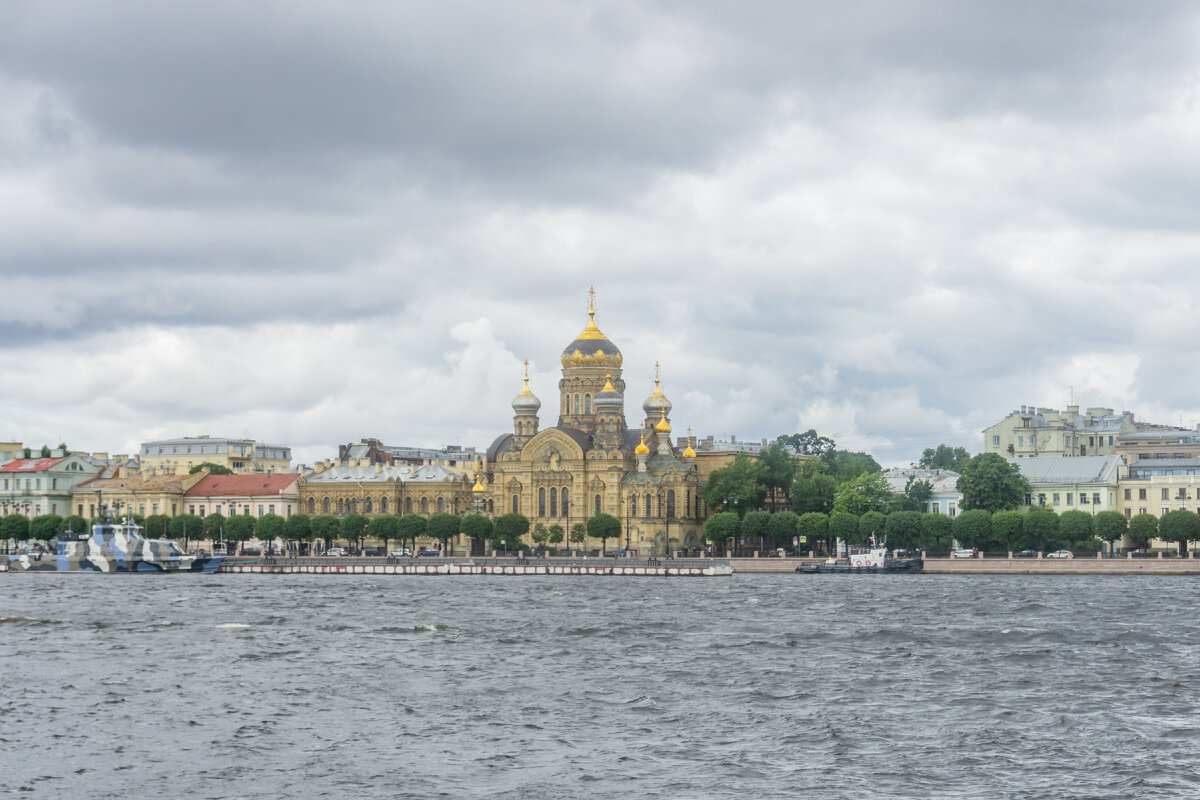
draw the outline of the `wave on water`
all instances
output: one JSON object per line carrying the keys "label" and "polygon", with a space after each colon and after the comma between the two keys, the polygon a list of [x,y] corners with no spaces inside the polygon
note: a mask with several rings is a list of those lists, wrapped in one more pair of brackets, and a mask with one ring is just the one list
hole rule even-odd
{"label": "wave on water", "polygon": [[244,623],[225,623],[214,626],[219,629],[232,629],[247,628],[252,627],[248,624]]}

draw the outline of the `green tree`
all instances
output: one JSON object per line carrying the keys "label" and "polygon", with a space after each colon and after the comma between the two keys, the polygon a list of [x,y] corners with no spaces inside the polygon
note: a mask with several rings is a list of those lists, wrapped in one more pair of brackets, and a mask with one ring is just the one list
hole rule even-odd
{"label": "green tree", "polygon": [[204,538],[215,541],[222,540],[222,530],[224,525],[225,519],[219,511],[214,511],[203,518],[202,529]]}
{"label": "green tree", "polygon": [[256,534],[258,539],[266,544],[268,549],[268,554],[273,553],[275,539],[285,539],[285,519],[281,516],[274,514],[266,514],[258,518],[256,525]]}
{"label": "green tree", "polygon": [[368,520],[365,530],[365,537],[381,542],[385,555],[389,549],[389,542],[397,537],[398,521],[396,516],[386,513],[382,513]]}
{"label": "green tree", "polygon": [[313,516],[310,521],[310,529],[313,539],[322,541],[324,549],[328,549],[332,546],[338,535],[340,527],[339,519],[332,515],[324,514]]}
{"label": "green tree", "polygon": [[0,518],[0,537],[6,540],[23,541],[30,539],[30,523],[28,518],[18,514],[11,514]]}
{"label": "green tree", "polygon": [[45,458],[51,457],[52,450],[48,445],[44,444],[41,448],[40,453],[40,457]]}
{"label": "green tree", "polygon": [[748,542],[758,541],[759,549],[766,551],[766,537],[771,515],[768,511],[754,511],[746,514],[742,521],[741,537]]}
{"label": "green tree", "polygon": [[909,476],[902,494],[891,498],[889,505],[890,511],[907,511],[924,512],[928,508],[928,504],[933,492],[933,484],[927,480],[919,480],[914,476]]}
{"label": "green tree", "polygon": [[586,542],[587,536],[587,529],[584,523],[576,523],[571,526],[569,538],[571,543],[578,545],[582,545]]}
{"label": "green tree", "polygon": [[237,515],[231,517],[225,521],[224,528],[224,537],[226,540],[243,543],[250,539],[254,534],[256,522],[254,518],[248,515]]}
{"label": "green tree", "polygon": [[1142,513],[1134,516],[1129,522],[1128,533],[1135,546],[1141,548],[1148,547],[1151,540],[1157,538],[1159,523],[1157,518],[1147,513]]}
{"label": "green tree", "polygon": [[565,540],[565,529],[561,524],[555,523],[549,526],[548,535],[548,542],[556,546],[562,544]]}
{"label": "green tree", "polygon": [[961,472],[971,460],[971,456],[967,450],[961,447],[954,447],[944,444],[939,444],[936,449],[932,448],[925,449],[919,462],[919,466],[928,469],[940,469]]}
{"label": "green tree", "polygon": [[809,512],[822,512],[827,514],[832,511],[837,486],[837,482],[828,472],[828,467],[822,459],[814,458],[802,463],[798,469],[790,491],[793,510],[801,514]]}
{"label": "green tree", "polygon": [[741,528],[741,521],[737,514],[731,511],[724,511],[711,515],[704,523],[705,538],[712,543],[715,547],[720,544],[724,544],[727,551],[731,547],[730,542],[738,538]]}
{"label": "green tree", "polygon": [[964,494],[963,506],[968,509],[981,509],[992,512],[1015,509],[1023,504],[1025,495],[1030,491],[1028,482],[1021,473],[1017,465],[1009,462],[996,453],[984,453],[974,457],[961,471],[956,487]]}
{"label": "green tree", "polygon": [[472,540],[486,541],[492,538],[496,529],[495,523],[489,518],[482,514],[471,514],[463,517],[460,524],[460,532]]}
{"label": "green tree", "polygon": [[167,525],[167,536],[173,540],[183,543],[183,547],[186,549],[192,538],[203,538],[203,519],[191,514],[182,514],[171,518]]}
{"label": "green tree", "polygon": [[1179,555],[1184,556],[1188,548],[1188,542],[1200,540],[1200,516],[1190,510],[1180,509],[1164,513],[1159,521],[1159,537],[1164,540],[1177,542]]}
{"label": "green tree", "polygon": [[1096,514],[1093,523],[1094,535],[1099,539],[1112,545],[1120,540],[1127,532],[1128,524],[1125,518],[1119,511],[1103,511]]}
{"label": "green tree", "polygon": [[64,520],[64,532],[71,532],[75,534],[90,533],[90,527],[87,520],[80,516],[76,515],[69,515]]}
{"label": "green tree", "polygon": [[[284,538],[289,542],[298,544],[312,539],[311,518],[307,514],[295,514],[290,516],[285,520],[284,531]],[[299,549],[289,547],[289,549]]]}
{"label": "green tree", "polygon": [[997,543],[1002,544],[1006,551],[1012,552],[1016,544],[1022,541],[1024,515],[1018,511],[998,511],[993,514],[991,520],[993,538]]}
{"label": "green tree", "polygon": [[755,464],[745,452],[739,452],[733,461],[724,467],[716,470],[711,473],[706,484],[700,489],[700,493],[709,508],[720,508],[726,511],[734,511],[741,515],[762,506],[766,491],[759,479],[758,471]]}
{"label": "green tree", "polygon": [[829,525],[829,515],[819,512],[809,512],[802,515],[798,518],[796,529],[799,536],[805,539],[800,545],[800,549],[815,549],[816,543],[825,541],[828,537]]}
{"label": "green tree", "polygon": [[921,517],[921,541],[927,552],[937,555],[944,555],[949,552],[953,538],[953,520],[948,516],[937,513],[923,513]]}
{"label": "green tree", "polygon": [[594,538],[599,538],[602,543],[602,553],[606,548],[606,542],[608,538],[620,538],[620,523],[615,516],[604,513],[597,513],[588,518],[586,525],[588,535]]}
{"label": "green tree", "polygon": [[[792,546],[793,537],[797,536],[799,516],[791,511],[782,511],[771,515],[767,528],[767,534],[769,542],[769,547],[788,547]],[[823,530],[820,538],[824,536]],[[826,518],[823,513],[821,518]]]}
{"label": "green tree", "polygon": [[781,445],[795,448],[797,452],[807,455],[822,456],[836,448],[836,444],[833,439],[819,435],[813,428],[805,432],[781,436],[777,437],[776,443]]}
{"label": "green tree", "polygon": [[955,518],[953,524],[954,537],[962,547],[973,547],[983,550],[987,549],[991,542],[991,515],[988,511],[981,509],[971,509],[964,511]]}
{"label": "green tree", "polygon": [[757,472],[760,482],[764,486],[774,508],[779,504],[790,505],[790,490],[796,474],[796,459],[782,446],[776,443],[763,448],[757,462]]}
{"label": "green tree", "polygon": [[859,515],[841,511],[835,511],[829,516],[828,533],[829,539],[826,553],[835,554],[834,546],[837,540],[847,544],[859,542]]}
{"label": "green tree", "polygon": [[440,542],[443,555],[449,555],[451,542],[458,533],[462,522],[459,517],[453,514],[444,512],[432,515],[429,519],[427,527],[427,534]]}
{"label": "green tree", "polygon": [[549,539],[549,531],[547,527],[544,523],[538,522],[533,527],[531,538],[535,545],[544,550],[545,545]]}
{"label": "green tree", "polygon": [[921,541],[921,512],[915,511],[897,511],[888,515],[886,520],[887,544],[891,549],[915,547]]}
{"label": "green tree", "polygon": [[1059,518],[1059,529],[1060,539],[1066,542],[1071,550],[1080,551],[1090,549],[1093,543],[1093,520],[1091,515],[1080,510],[1072,509],[1062,513]]}
{"label": "green tree", "polygon": [[880,473],[863,473],[858,476],[839,485],[835,497],[834,510],[855,514],[860,516],[871,511],[880,512],[885,511],[892,496],[890,486]]}
{"label": "green tree", "polygon": [[144,534],[147,538],[158,539],[162,539],[167,538],[170,517],[162,514],[154,514],[146,517],[145,530]]}
{"label": "green tree", "polygon": [[1030,509],[1025,518],[1023,529],[1025,540],[1029,546],[1033,547],[1043,552],[1054,549],[1058,541],[1058,515],[1050,508],[1035,507]]}
{"label": "green tree", "polygon": [[503,541],[507,543],[505,546],[511,545],[516,549],[530,529],[530,520],[522,514],[516,513],[508,513],[501,516],[496,520],[495,531],[495,537],[497,541]]}
{"label": "green tree", "polygon": [[872,456],[864,452],[850,451],[843,451],[834,449],[821,457],[837,483],[842,483],[865,473],[870,474],[881,472],[882,468]]}
{"label": "green tree", "polygon": [[231,475],[235,472],[228,467],[210,462],[205,462],[194,466],[189,470],[189,474],[194,474],[206,469],[212,475]]}
{"label": "green tree", "polygon": [[62,530],[63,520],[58,514],[44,514],[33,518],[29,524],[29,539],[49,542],[57,539],[58,533]]}
{"label": "green tree", "polygon": [[348,514],[339,521],[339,533],[342,539],[361,547],[361,540],[368,521],[368,520],[363,514]]}
{"label": "green tree", "polygon": [[869,544],[871,536],[875,536],[877,542],[882,541],[886,533],[886,516],[881,512],[872,510],[866,512],[859,516],[859,526],[858,539],[849,543],[859,545]]}
{"label": "green tree", "polygon": [[419,514],[411,513],[399,517],[397,525],[397,536],[402,544],[410,543],[415,553],[417,545],[417,539],[425,535],[427,527],[427,519]]}

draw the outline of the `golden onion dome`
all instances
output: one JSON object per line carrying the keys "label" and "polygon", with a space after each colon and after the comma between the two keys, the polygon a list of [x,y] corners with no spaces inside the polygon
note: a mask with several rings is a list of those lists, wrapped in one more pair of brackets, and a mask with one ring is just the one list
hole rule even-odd
{"label": "golden onion dome", "polygon": [[582,366],[599,366],[619,368],[624,360],[620,351],[600,330],[594,321],[595,313],[594,288],[590,293],[589,310],[589,321],[583,330],[562,352],[561,363],[563,367]]}
{"label": "golden onion dome", "polygon": [[476,494],[485,492],[485,489],[483,485],[481,476],[477,476],[476,481],[471,491]]}
{"label": "golden onion dome", "polygon": [[689,442],[682,454],[682,457],[687,458],[696,458],[696,453]]}
{"label": "golden onion dome", "polygon": [[662,415],[658,423],[654,427],[655,433],[671,433],[671,427],[666,418],[666,411],[662,410]]}
{"label": "golden onion dome", "polygon": [[643,432],[639,445],[635,449],[635,453],[639,455],[645,455],[650,452],[648,447],[646,446]]}

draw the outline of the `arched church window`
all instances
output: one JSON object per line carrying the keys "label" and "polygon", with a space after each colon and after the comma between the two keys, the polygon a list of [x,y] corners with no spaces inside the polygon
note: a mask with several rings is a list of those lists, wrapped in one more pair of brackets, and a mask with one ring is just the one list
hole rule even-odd
{"label": "arched church window", "polygon": [[637,516],[638,496],[635,494],[630,496],[630,516],[633,517]]}
{"label": "arched church window", "polygon": [[354,514],[358,513],[358,499],[351,499],[348,505],[349,513]]}
{"label": "arched church window", "polygon": [[651,497],[648,492],[644,497],[644,512],[647,517],[651,516],[652,512]]}
{"label": "arched church window", "polygon": [[411,497],[406,497],[404,503],[404,512],[407,514],[411,514],[413,510],[412,499]]}
{"label": "arched church window", "polygon": [[330,513],[331,503],[330,498],[327,497],[323,499],[323,513],[328,514]]}
{"label": "arched church window", "polygon": [[577,393],[574,397],[574,413],[579,416],[580,413],[580,397]]}
{"label": "arched church window", "polygon": [[445,513],[445,503],[444,498],[438,496],[436,505],[437,513]]}
{"label": "arched church window", "polygon": [[420,514],[428,514],[428,498],[422,497],[420,500]]}
{"label": "arched church window", "polygon": [[371,498],[367,497],[364,501],[364,513],[372,513],[373,508],[373,504]]}
{"label": "arched church window", "polygon": [[601,495],[597,494],[594,499],[594,513],[598,514],[601,513]]}
{"label": "arched church window", "polygon": [[585,414],[591,414],[591,399],[590,394],[584,396],[584,400]]}
{"label": "arched church window", "polygon": [[337,514],[345,514],[345,506],[343,498],[339,498],[337,502]]}
{"label": "arched church window", "polygon": [[569,491],[566,487],[561,490],[561,516],[569,516]]}
{"label": "arched church window", "polygon": [[519,496],[515,494],[512,497],[512,513],[515,514],[519,513]]}
{"label": "arched church window", "polygon": [[307,505],[307,511],[310,516],[315,513],[315,498],[308,498]]}
{"label": "arched church window", "polygon": [[388,497],[381,497],[380,502],[380,507],[381,513],[388,513]]}
{"label": "arched church window", "polygon": [[494,500],[487,500],[487,511],[489,514],[494,513]]}
{"label": "arched church window", "polygon": [[545,488],[539,488],[538,493],[538,516],[544,517],[546,514],[546,492]]}
{"label": "arched church window", "polygon": [[669,489],[667,493],[667,517],[671,518],[675,517],[676,505],[676,497],[674,489]]}
{"label": "arched church window", "polygon": [[558,506],[558,493],[556,488],[551,488],[549,494],[550,501],[549,512],[549,516],[553,517],[557,516]]}

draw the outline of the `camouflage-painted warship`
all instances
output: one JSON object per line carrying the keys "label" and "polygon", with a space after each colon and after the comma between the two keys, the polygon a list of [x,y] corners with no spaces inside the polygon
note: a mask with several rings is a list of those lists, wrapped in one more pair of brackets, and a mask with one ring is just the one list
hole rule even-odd
{"label": "camouflage-painted warship", "polygon": [[128,518],[118,523],[106,508],[102,508],[100,521],[92,527],[91,533],[74,534],[68,531],[57,543],[55,552],[23,552],[9,555],[7,563],[2,565],[10,572],[88,572],[125,573],[216,572],[225,556],[198,556],[186,554],[173,541],[144,538],[143,528]]}

